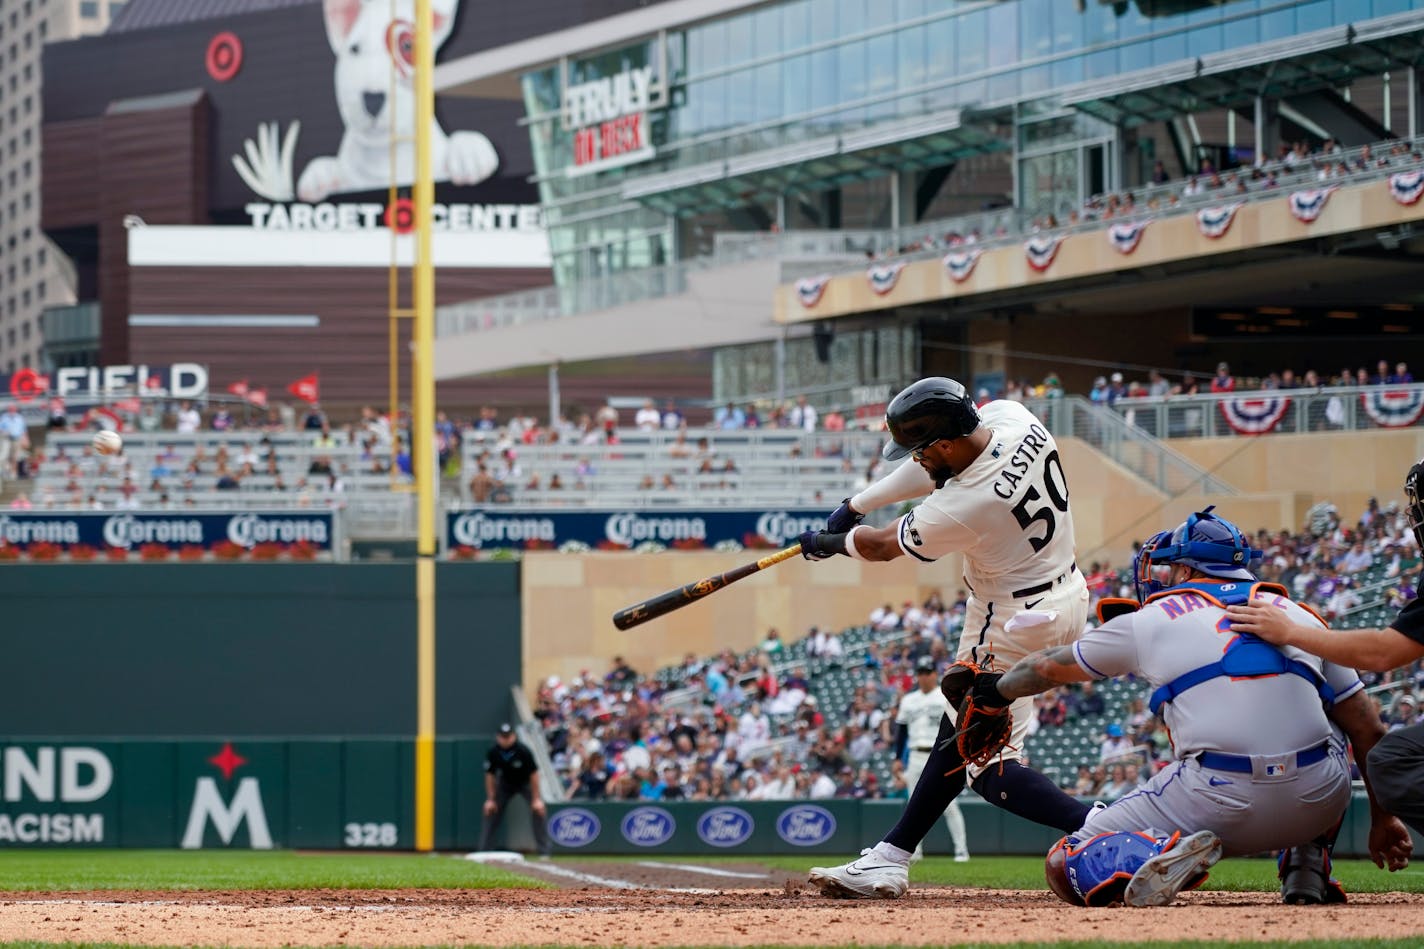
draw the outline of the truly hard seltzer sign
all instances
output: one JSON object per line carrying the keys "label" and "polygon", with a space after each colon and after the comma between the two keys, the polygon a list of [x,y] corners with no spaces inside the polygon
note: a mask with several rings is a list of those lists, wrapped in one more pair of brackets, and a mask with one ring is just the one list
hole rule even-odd
{"label": "truly hard seltzer sign", "polygon": [[616,74],[568,86],[563,93],[564,122],[573,134],[573,163],[567,172],[571,177],[648,160],[656,154],[649,135],[648,110],[653,106],[655,83],[653,66],[626,69]]}

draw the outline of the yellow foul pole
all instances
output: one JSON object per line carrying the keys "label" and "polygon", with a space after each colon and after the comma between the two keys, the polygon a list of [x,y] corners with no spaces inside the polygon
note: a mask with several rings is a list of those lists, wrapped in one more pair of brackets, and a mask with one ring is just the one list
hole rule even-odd
{"label": "yellow foul pole", "polygon": [[433,200],[433,174],[431,164],[431,131],[434,120],[432,17],[431,0],[416,0],[415,55],[415,179],[413,193],[416,244],[413,291],[412,467],[417,485],[418,516],[416,593],[417,601],[417,699],[415,849],[428,852],[434,848],[435,780],[435,528],[434,505],[438,475],[433,442],[434,400],[433,353],[434,329],[434,278],[431,223]]}

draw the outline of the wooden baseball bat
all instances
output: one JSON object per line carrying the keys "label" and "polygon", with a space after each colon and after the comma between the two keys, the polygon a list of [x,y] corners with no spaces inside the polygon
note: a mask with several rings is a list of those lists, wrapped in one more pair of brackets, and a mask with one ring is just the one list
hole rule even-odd
{"label": "wooden baseball bat", "polygon": [[613,615],[613,624],[620,630],[626,630],[674,611],[709,595],[739,580],[800,554],[801,546],[797,543],[750,563],[744,564],[722,573],[665,592],[642,602],[618,611]]}

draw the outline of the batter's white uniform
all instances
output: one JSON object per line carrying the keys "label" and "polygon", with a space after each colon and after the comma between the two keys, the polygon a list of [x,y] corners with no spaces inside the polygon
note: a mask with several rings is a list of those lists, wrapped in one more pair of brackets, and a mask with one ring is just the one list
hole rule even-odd
{"label": "batter's white uniform", "polygon": [[[1325,832],[1340,819],[1350,798],[1350,779],[1341,738],[1327,718],[1317,686],[1303,676],[1288,672],[1270,675],[1213,677],[1181,692],[1161,708],[1177,761],[1156,774],[1143,788],[1089,814],[1080,835],[1149,829],[1216,832],[1228,857],[1290,847]],[[1221,601],[1244,597],[1251,584],[1214,581],[1156,595],[1138,612],[1117,617],[1084,635],[1072,650],[1078,663],[1087,673],[1102,678],[1132,673],[1147,679],[1155,689],[1203,666],[1223,660],[1227,645],[1239,649],[1245,642],[1232,632]],[[1277,647],[1290,659],[1298,660],[1329,684],[1338,703],[1363,688],[1356,672],[1290,647]],[[1255,595],[1285,610],[1293,622],[1319,626],[1316,617],[1284,597],[1260,590]]]}
{"label": "batter's white uniform", "polygon": [[[979,408],[980,423],[993,433],[984,451],[966,468],[930,494],[899,521],[899,542],[904,553],[928,563],[953,552],[963,552],[968,602],[957,658],[981,661],[991,651],[1000,672],[1034,651],[1073,642],[1087,625],[1089,593],[1074,560],[1074,534],[1068,487],[1055,440],[1037,418],[1018,402],[1001,399]],[[897,493],[902,501],[934,487],[928,476],[913,459],[887,477],[903,490],[887,492],[873,486],[851,501],[856,510],[868,510],[856,501],[869,494],[885,504],[884,494]],[[1007,758],[1020,759],[1034,700],[1027,696],[1012,703],[1013,727]],[[1056,611],[1054,621],[1007,635],[1003,626],[1019,611]],[[986,769],[969,766],[971,780]]]}
{"label": "batter's white uniform", "polygon": [[[912,790],[916,786],[936,742],[942,720],[948,707],[948,700],[937,687],[927,692],[916,688],[901,697],[896,723],[906,727],[909,756],[905,774],[906,786]],[[965,820],[956,801],[951,801],[945,812],[945,818],[956,855],[968,855]]]}

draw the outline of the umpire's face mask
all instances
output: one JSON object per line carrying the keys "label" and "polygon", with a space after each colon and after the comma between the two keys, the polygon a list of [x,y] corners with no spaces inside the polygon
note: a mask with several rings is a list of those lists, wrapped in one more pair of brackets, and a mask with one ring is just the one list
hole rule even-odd
{"label": "umpire's face mask", "polygon": [[1424,550],[1424,459],[1411,467],[1407,475],[1404,487],[1407,500],[1406,510],[1409,524],[1418,544]]}

